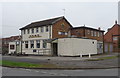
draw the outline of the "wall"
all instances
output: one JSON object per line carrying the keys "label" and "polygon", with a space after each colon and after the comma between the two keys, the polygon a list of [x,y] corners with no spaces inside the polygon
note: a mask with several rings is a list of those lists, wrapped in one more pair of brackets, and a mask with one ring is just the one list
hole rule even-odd
{"label": "wall", "polygon": [[[66,35],[59,35],[58,32],[64,32],[68,33],[70,29],[72,27],[64,20],[66,19],[61,19],[61,20],[57,22],[53,25],[52,32],[52,38],[61,38],[68,37],[68,34]],[[64,26],[60,25],[63,24],[64,24]]]}
{"label": "wall", "polygon": [[89,53],[92,54],[97,54],[97,41],[95,40],[86,39],[74,38],[61,38],[63,39],[58,39],[58,55],[63,56],[75,56],[84,55],[88,55]]}

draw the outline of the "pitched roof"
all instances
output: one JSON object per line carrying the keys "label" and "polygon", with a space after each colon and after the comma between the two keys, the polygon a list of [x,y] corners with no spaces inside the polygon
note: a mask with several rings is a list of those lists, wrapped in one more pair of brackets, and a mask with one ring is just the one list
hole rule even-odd
{"label": "pitched roof", "polygon": [[36,22],[34,22],[22,28],[20,28],[20,30],[28,28],[40,27],[41,26],[51,25],[55,23],[63,18],[71,25],[65,18],[64,16],[60,16],[62,17],[58,17],[50,19],[40,21]]}
{"label": "pitched roof", "polygon": [[79,26],[81,27],[74,27],[71,29],[81,29],[81,28],[94,30],[104,32],[106,31],[97,29],[84,26]]}

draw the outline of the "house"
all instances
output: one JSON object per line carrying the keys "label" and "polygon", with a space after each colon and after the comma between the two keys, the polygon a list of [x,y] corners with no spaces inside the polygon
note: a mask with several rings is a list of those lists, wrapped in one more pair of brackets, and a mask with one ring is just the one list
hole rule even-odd
{"label": "house", "polygon": [[22,44],[22,48],[21,46],[22,50],[21,48],[22,52],[23,52],[27,54],[35,54],[50,55],[57,55],[55,54],[51,51],[52,45],[53,44],[47,43],[46,42],[46,41],[58,38],[62,38],[70,36],[70,30],[72,27],[72,26],[67,20],[64,16],[60,16],[62,17],[58,17],[49,19],[36,22],[34,22],[22,28],[20,28],[21,32],[21,34],[22,40],[21,38]]}
{"label": "house", "polygon": [[92,39],[97,40],[97,50],[98,54],[105,52],[104,51],[103,47],[104,43],[104,30],[102,30],[99,28],[97,29],[84,26],[79,26],[81,27],[73,27],[71,30],[71,36],[74,37],[80,37]]}
{"label": "house", "polygon": [[[49,19],[36,22],[33,22],[24,27],[20,28],[21,32],[21,42],[17,41],[15,42],[11,42],[9,45],[10,53],[19,53],[19,52],[31,55],[45,55],[62,56],[77,56],[81,55],[96,54],[103,53],[103,37],[104,31],[99,29],[97,29],[86,27],[73,27],[67,20],[64,16],[60,16],[62,17],[58,17]],[[73,45],[74,43],[74,47]],[[18,47],[19,45],[19,49]]]}
{"label": "house", "polygon": [[[116,52],[120,52],[120,26],[117,22],[116,20],[115,23],[111,28],[109,28],[104,37],[104,41],[107,43],[112,43],[113,45],[113,51]],[[105,47],[105,51],[107,48],[107,44]],[[110,47],[110,49],[111,49],[111,48]]]}
{"label": "house", "polygon": [[12,42],[16,40],[20,40],[20,36],[10,36],[12,37],[1,38],[2,44],[2,53],[4,54],[8,53],[9,49],[9,42]]}

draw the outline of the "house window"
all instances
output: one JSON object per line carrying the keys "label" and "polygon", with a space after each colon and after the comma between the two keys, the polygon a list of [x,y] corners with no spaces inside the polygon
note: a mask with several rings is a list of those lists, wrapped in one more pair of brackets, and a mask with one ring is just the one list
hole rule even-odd
{"label": "house window", "polygon": [[68,33],[66,32],[58,32],[59,35],[68,35]]}
{"label": "house window", "polygon": [[24,35],[26,31],[27,30],[24,30]]}
{"label": "house window", "polygon": [[29,29],[27,29],[27,33],[29,34]]}
{"label": "house window", "polygon": [[94,31],[94,36],[98,36],[96,34],[96,31]]}
{"label": "house window", "polygon": [[37,27],[36,29],[36,33],[40,32],[39,31]]}
{"label": "house window", "polygon": [[98,37],[100,37],[100,33],[98,31]]}
{"label": "house window", "polygon": [[115,41],[118,40],[118,37],[113,37],[114,42]]}
{"label": "house window", "polygon": [[10,49],[14,49],[15,47],[15,45],[10,45]]}
{"label": "house window", "polygon": [[61,24],[62,28],[64,28],[64,23]]}
{"label": "house window", "polygon": [[87,30],[87,33],[90,34],[90,30]]}
{"label": "house window", "polygon": [[25,48],[28,48],[28,41],[25,41]]}
{"label": "house window", "polygon": [[94,36],[94,32],[92,30],[91,32],[91,36]]}
{"label": "house window", "polygon": [[46,26],[46,32],[48,32],[48,26]]}
{"label": "house window", "polygon": [[46,44],[45,40],[43,40],[43,48],[47,48],[47,42]]}
{"label": "house window", "polygon": [[34,41],[32,40],[31,39],[30,44],[31,48],[34,48]]}
{"label": "house window", "polygon": [[32,27],[31,32],[34,33],[34,28],[33,29]]}
{"label": "house window", "polygon": [[41,32],[44,32],[44,27],[41,27]]}
{"label": "house window", "polygon": [[102,32],[101,31],[100,36],[103,36]]}
{"label": "house window", "polygon": [[40,48],[40,40],[36,40],[36,44],[37,48]]}

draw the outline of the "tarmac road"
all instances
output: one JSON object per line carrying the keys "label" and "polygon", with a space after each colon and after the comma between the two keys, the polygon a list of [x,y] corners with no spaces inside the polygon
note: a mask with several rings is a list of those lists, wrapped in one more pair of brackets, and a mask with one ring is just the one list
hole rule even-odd
{"label": "tarmac road", "polygon": [[80,70],[48,70],[34,69],[29,69],[15,68],[11,68],[3,67],[2,70],[2,76],[118,76],[118,69],[117,68],[111,69],[92,69],[82,70],[84,69]]}
{"label": "tarmac road", "polygon": [[[99,61],[86,61],[84,60],[89,58],[83,57],[84,58],[76,57],[50,57],[36,56],[18,56],[20,57],[14,56],[2,56],[2,60],[7,60],[19,62],[26,62],[40,64],[54,64],[60,66],[74,67],[83,68],[107,68],[111,67],[109,68],[114,67],[118,67],[118,59],[117,58],[115,59],[111,59]],[[52,60],[47,60],[50,59]]]}

